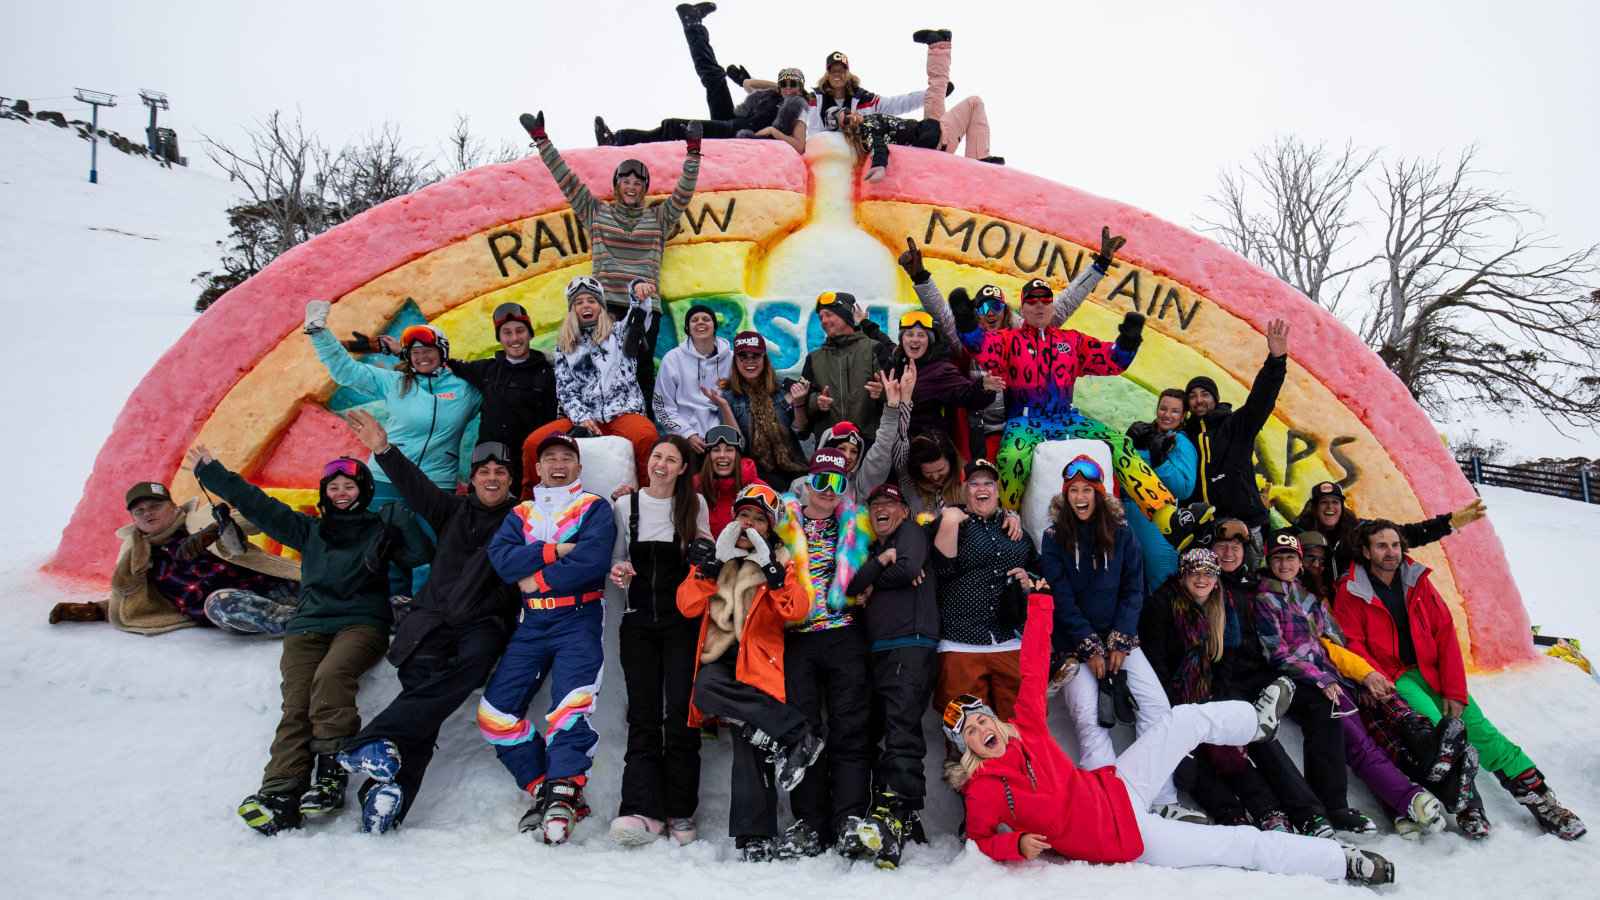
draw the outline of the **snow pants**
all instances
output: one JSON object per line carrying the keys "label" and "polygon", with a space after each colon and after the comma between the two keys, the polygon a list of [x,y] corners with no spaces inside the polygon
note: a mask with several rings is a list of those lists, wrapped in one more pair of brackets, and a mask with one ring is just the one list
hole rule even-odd
{"label": "snow pants", "polygon": [[[602,630],[604,617],[603,602],[592,602],[549,610],[523,609],[520,620],[482,696],[477,715],[480,731],[521,788],[531,791],[546,779],[585,779],[598,737],[588,720],[594,710],[600,689],[603,664]],[[548,677],[551,683],[551,705],[545,719],[548,735],[541,735],[525,717],[533,699]]]}
{"label": "snow pants", "polygon": [[1475,778],[1479,767],[1477,750],[1469,745],[1443,777],[1432,781],[1432,768],[1440,749],[1438,726],[1415,711],[1397,693],[1359,706],[1362,722],[1372,739],[1412,780],[1424,785],[1453,813],[1472,807],[1481,808],[1482,802],[1476,791]]}
{"label": "snow pants", "polygon": [[891,790],[905,809],[921,810],[926,793],[924,760],[927,749],[922,726],[937,675],[938,653],[934,647],[909,646],[877,651],[871,653],[871,672],[872,686],[870,742],[875,746],[881,736],[882,744],[873,773],[873,789],[879,793]]}
{"label": "snow pants", "polygon": [[462,626],[441,625],[425,637],[397,669],[402,692],[358,734],[346,741],[342,749],[351,750],[385,739],[394,742],[401,758],[401,767],[394,780],[402,789],[403,799],[395,823],[402,822],[415,800],[432,757],[442,724],[484,683],[507,643],[504,625],[495,620],[482,620]]}
{"label": "snow pants", "polygon": [[[1520,747],[1505,736],[1485,717],[1469,693],[1467,705],[1461,717],[1466,729],[1469,744],[1478,750],[1480,767],[1513,778],[1534,767],[1534,763]],[[1428,685],[1418,669],[1410,668],[1395,681],[1397,691],[1411,708],[1436,724],[1443,717],[1439,707],[1442,697]]]}
{"label": "snow pants", "polygon": [[[1064,689],[1066,706],[1078,739],[1080,769],[1091,770],[1112,764],[1116,759],[1109,729],[1100,726],[1097,715],[1099,691],[1099,682],[1087,665],[1079,665]],[[1170,718],[1172,710],[1162,686],[1141,649],[1136,648],[1127,655],[1123,665],[1129,690],[1138,706],[1135,726],[1136,734],[1141,735]],[[1153,803],[1160,805],[1175,803],[1177,798],[1173,782],[1169,777],[1158,789],[1145,795]]]}
{"label": "snow pants", "polygon": [[[650,419],[635,413],[623,413],[609,422],[601,423],[601,434],[607,436],[621,436],[632,444],[635,458],[636,476],[640,485],[648,483],[646,471],[649,455],[658,437],[657,429]],[[578,424],[567,418],[558,418],[532,431],[522,446],[524,480],[522,493],[525,498],[532,496],[532,488],[540,482],[536,467],[538,446],[549,434],[570,432]]]}
{"label": "snow pants", "polygon": [[[1370,736],[1354,704],[1346,691],[1335,706],[1335,714],[1343,732],[1347,763],[1392,815],[1406,813],[1412,799],[1424,790],[1401,771],[1396,762]],[[1301,690],[1314,691],[1314,687],[1301,686]]]}
{"label": "snow pants", "polygon": [[851,625],[812,632],[790,631],[785,634],[785,689],[788,700],[806,719],[813,732],[826,735],[827,748],[799,786],[790,792],[790,805],[796,819],[809,823],[827,844],[832,841],[847,816],[865,816],[869,802],[868,729],[870,690],[867,642],[861,625]]}
{"label": "snow pants", "polygon": [[[739,681],[736,676],[737,648],[731,648],[720,659],[701,665],[694,687],[694,703],[704,714],[724,720],[746,723],[773,737],[783,746],[790,746],[799,741],[807,729],[807,719],[796,708],[778,700],[756,687]],[[735,837],[772,837],[778,834],[778,803],[774,771],[765,754],[734,734],[732,745],[732,773],[729,812],[729,835]]]}
{"label": "snow pants", "polygon": [[247,590],[227,588],[214,591],[204,600],[204,613],[208,621],[225,632],[242,635],[263,635],[279,637],[285,634],[288,625],[298,608],[297,586],[290,584],[269,595],[264,595]]}
{"label": "snow pants", "polygon": [[1125,496],[1134,501],[1150,520],[1164,532],[1177,500],[1160,480],[1153,468],[1141,457],[1125,434],[1075,410],[1064,416],[1018,415],[1007,420],[996,462],[1001,473],[1001,502],[1006,509],[1017,510],[1030,477],[1034,454],[1039,444],[1047,440],[1082,439],[1103,441],[1111,448],[1117,482]]}
{"label": "snow pants", "polygon": [[1239,700],[1173,707],[1169,717],[1144,732],[1115,760],[1116,771],[1127,787],[1145,849],[1137,861],[1166,867],[1225,866],[1286,874],[1309,874],[1336,881],[1346,875],[1343,848],[1333,840],[1276,832],[1264,832],[1249,826],[1206,826],[1166,819],[1145,811],[1156,792],[1169,782],[1178,763],[1203,742],[1228,746],[1246,745],[1254,736],[1258,723],[1253,705]]}
{"label": "snow pants", "polygon": [[615,145],[622,146],[649,142],[682,140],[686,138],[685,128],[690,121],[700,121],[705,139],[732,138],[742,128],[747,128],[749,123],[735,117],[735,108],[725,71],[717,59],[710,42],[709,32],[704,23],[684,24],[684,32],[695,72],[705,91],[709,119],[700,120],[680,119],[663,119],[658,127],[653,129],[618,129],[615,133]]}
{"label": "snow pants", "polygon": [[1288,717],[1301,726],[1303,740],[1303,770],[1307,781],[1327,809],[1340,809],[1348,807],[1347,740],[1343,720],[1336,716],[1334,706],[1321,691],[1302,687],[1295,692]]}
{"label": "snow pants", "polygon": [[692,817],[697,809],[700,779],[700,731],[687,725],[700,620],[680,617],[658,623],[642,618],[646,613],[637,612],[623,617],[619,633],[619,652],[626,690],[628,730],[618,816],[638,815],[660,820]]}
{"label": "snow pants", "polygon": [[[1311,815],[1323,815],[1324,810],[1281,746],[1275,740],[1253,744],[1248,748],[1201,745],[1178,769],[1174,776],[1175,785],[1189,793],[1207,814],[1219,824],[1237,824],[1248,820],[1257,824],[1276,813],[1287,813],[1294,821],[1302,821]],[[1269,768],[1292,773],[1291,788],[1280,798],[1267,774]],[[1267,765],[1258,764],[1252,754],[1258,751],[1269,757]]]}
{"label": "snow pants", "polygon": [[346,739],[360,730],[360,717],[356,702],[359,678],[382,659],[388,644],[387,630],[371,625],[350,625],[333,634],[308,632],[291,634],[284,637],[280,665],[282,680],[282,711],[260,787],[263,793],[298,793],[308,786],[314,755],[337,753]]}
{"label": "snow pants", "polygon": [[929,45],[926,64],[928,81],[924,101],[924,117],[939,122],[941,129],[939,149],[953,154],[964,137],[966,141],[965,157],[973,159],[981,159],[990,156],[990,128],[982,98],[971,95],[947,110],[945,102],[949,82],[951,47],[950,42],[939,42]]}
{"label": "snow pants", "polygon": [[947,651],[938,654],[938,682],[933,701],[933,711],[940,716],[950,700],[964,692],[984,700],[1002,721],[1010,721],[1013,717],[1021,679],[1019,650],[988,652],[969,652]]}

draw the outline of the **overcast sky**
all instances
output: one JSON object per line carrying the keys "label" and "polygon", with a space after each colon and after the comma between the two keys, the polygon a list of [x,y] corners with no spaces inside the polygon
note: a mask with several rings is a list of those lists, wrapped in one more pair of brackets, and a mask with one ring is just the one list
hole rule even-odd
{"label": "overcast sky", "polygon": [[[1381,148],[1396,154],[1450,154],[1475,141],[1495,183],[1546,216],[1544,225],[1569,249],[1600,241],[1600,54],[1594,52],[1600,14],[1582,2],[1245,3],[1150,0],[1140,3],[857,2],[780,4],[730,1],[706,20],[720,58],[769,77],[781,66],[798,65],[814,80],[828,51],[845,50],[868,89],[897,94],[923,85],[923,48],[909,40],[916,27],[950,27],[955,32],[952,73],[958,97],[978,92],[988,105],[996,151],[1011,165],[1138,206],[1181,224],[1196,226],[1220,169],[1280,134]],[[516,113],[543,108],[558,146],[592,146],[591,117],[602,112],[613,127],[648,126],[665,115],[704,116],[704,103],[671,2],[492,3],[178,0],[142,3],[23,0],[13,6],[0,55],[0,95],[30,97],[38,107],[88,112],[68,99],[74,86],[116,92],[122,105],[104,112],[106,125],[137,136],[147,116],[135,93],[142,87],[167,91],[173,107],[162,120],[176,129],[192,163],[203,160],[200,132],[235,141],[244,125],[277,109],[298,110],[308,126],[336,145],[390,121],[414,144],[435,153],[461,112],[485,138],[523,142]]]}

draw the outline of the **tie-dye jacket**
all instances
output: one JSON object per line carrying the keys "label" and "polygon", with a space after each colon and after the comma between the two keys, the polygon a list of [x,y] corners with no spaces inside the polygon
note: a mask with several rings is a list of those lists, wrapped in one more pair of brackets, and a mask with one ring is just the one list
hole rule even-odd
{"label": "tie-dye jacket", "polygon": [[[493,568],[505,581],[518,583],[524,603],[530,598],[548,599],[585,596],[602,592],[610,566],[616,527],[611,505],[601,498],[583,490],[580,481],[564,487],[536,487],[533,499],[514,506],[486,548]],[[557,557],[557,544],[570,543],[576,545],[566,556]]]}
{"label": "tie-dye jacket", "polygon": [[808,611],[804,620],[794,627],[804,630],[825,619],[838,619],[851,616],[851,607],[858,604],[858,599],[846,595],[846,586],[865,560],[873,535],[870,520],[865,506],[860,506],[848,497],[843,498],[835,514],[839,524],[835,573],[831,584],[821,592],[810,577],[808,545],[803,522],[802,502],[795,493],[786,493],[780,498],[781,510],[776,534],[792,556],[795,577],[801,579]]}
{"label": "tie-dye jacket", "polygon": [[1319,689],[1339,680],[1340,674],[1324,642],[1342,643],[1342,637],[1326,606],[1298,582],[1287,582],[1264,575],[1253,601],[1256,613],[1256,626],[1262,646],[1273,665],[1296,680],[1315,685]]}

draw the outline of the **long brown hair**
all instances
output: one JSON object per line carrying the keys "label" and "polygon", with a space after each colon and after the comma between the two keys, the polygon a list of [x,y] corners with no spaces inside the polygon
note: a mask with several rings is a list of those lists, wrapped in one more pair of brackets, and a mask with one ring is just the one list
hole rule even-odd
{"label": "long brown hair", "polygon": [[[697,536],[698,514],[700,499],[694,488],[694,480],[687,467],[692,457],[692,447],[686,439],[678,435],[669,435],[661,438],[652,446],[652,450],[665,444],[671,444],[678,452],[686,468],[675,478],[671,499],[671,518],[674,530],[674,539],[686,554]],[[638,540],[638,535],[631,535],[634,540]]]}
{"label": "long brown hair", "polygon": [[1226,616],[1226,609],[1220,577],[1216,579],[1208,596],[1199,602],[1193,598],[1184,582],[1184,576],[1181,571],[1177,576],[1178,582],[1177,600],[1199,606],[1205,615],[1207,623],[1206,645],[1207,653],[1211,662],[1219,661],[1224,651],[1224,636]]}
{"label": "long brown hair", "polygon": [[[715,474],[710,452],[711,448],[707,448],[699,473],[694,479],[698,486],[700,496],[704,498],[708,512],[718,504],[719,498],[718,478]],[[746,484],[744,477],[744,465],[745,455],[743,451],[738,451],[739,455],[735,463],[732,477],[733,481],[732,494],[736,495]]]}
{"label": "long brown hair", "polygon": [[[1125,517],[1120,504],[1107,497],[1103,489],[1097,489],[1095,506],[1088,520],[1098,548],[1108,561],[1114,549],[1117,531],[1125,522]],[[1050,516],[1053,521],[1056,541],[1063,550],[1076,551],[1078,519],[1066,500],[1066,495],[1064,487],[1062,492],[1052,499],[1050,505]]]}
{"label": "long brown hair", "polygon": [[763,355],[763,368],[761,374],[753,381],[744,378],[736,363],[731,366],[726,382],[727,389],[738,395],[769,397],[777,390],[778,386],[769,355]]}
{"label": "long brown hair", "polygon": [[[960,504],[962,500],[962,486],[961,467],[957,451],[952,441],[943,431],[922,431],[912,436],[907,453],[907,474],[912,487],[922,496],[925,503],[930,508],[935,505],[952,506]],[[944,483],[931,492],[924,485],[921,472],[922,464],[934,462],[942,458],[948,464],[948,472]]]}

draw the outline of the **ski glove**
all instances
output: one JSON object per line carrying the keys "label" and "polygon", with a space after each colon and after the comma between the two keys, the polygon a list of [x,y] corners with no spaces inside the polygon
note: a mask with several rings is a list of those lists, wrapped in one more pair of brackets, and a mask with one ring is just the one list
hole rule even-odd
{"label": "ski glove", "polygon": [[685,137],[687,153],[692,156],[699,156],[701,152],[701,145],[703,134],[703,126],[699,120],[690,120],[685,127]]}
{"label": "ski glove", "polygon": [[710,580],[715,580],[720,573],[722,562],[717,559],[716,545],[707,539],[697,538],[691,543],[688,553],[688,561],[695,566],[700,577]]}
{"label": "ski glove", "polygon": [[747,527],[744,532],[754,548],[747,554],[747,558],[759,566],[764,568],[772,561],[771,550],[765,539],[755,529]]}
{"label": "ski glove", "polygon": [[1157,436],[1157,429],[1153,422],[1139,421],[1129,425],[1125,432],[1133,447],[1137,450],[1150,450]]}
{"label": "ski glove", "polygon": [[1161,432],[1155,435],[1149,448],[1150,456],[1150,465],[1159,466],[1164,463],[1176,444],[1177,432]]}
{"label": "ski glove", "polygon": [[547,141],[548,137],[545,128],[544,115],[541,109],[537,114],[522,113],[519,120],[533,141]]}
{"label": "ski glove", "polygon": [[325,329],[328,316],[331,309],[331,302],[322,300],[314,300],[307,303],[305,311],[304,332],[309,335],[314,334]]}
{"label": "ski glove", "polygon": [[1119,235],[1112,235],[1108,226],[1102,226],[1100,249],[1093,258],[1094,265],[1102,272],[1108,271],[1116,252],[1126,243],[1126,238]]}
{"label": "ski glove", "polygon": [[1131,354],[1136,353],[1142,342],[1142,332],[1145,322],[1145,316],[1139,313],[1130,311],[1126,313],[1120,325],[1116,345]]}
{"label": "ski glove", "polygon": [[974,306],[967,290],[963,287],[958,287],[949,293],[948,302],[958,333],[963,334],[968,334],[975,331],[980,327]]}
{"label": "ski glove", "polygon": [[716,553],[716,559],[724,563],[748,556],[747,551],[737,548],[736,543],[738,539],[743,533],[743,529],[736,520],[728,524],[718,536],[715,547]]}
{"label": "ski glove", "polygon": [[907,250],[901,253],[898,259],[898,263],[915,284],[921,284],[926,282],[930,276],[924,265],[921,252],[916,246],[913,238],[907,237]]}
{"label": "ski glove", "polygon": [[358,331],[354,331],[351,339],[341,342],[348,351],[355,353],[371,353],[381,351],[381,347],[376,344],[370,336]]}
{"label": "ski glove", "polygon": [[774,561],[769,561],[761,567],[766,578],[769,589],[776,590],[782,587],[786,578],[786,571]]}
{"label": "ski glove", "polygon": [[737,86],[742,88],[745,82],[751,79],[751,74],[745,67],[735,64],[727,66],[725,70],[728,78]]}

